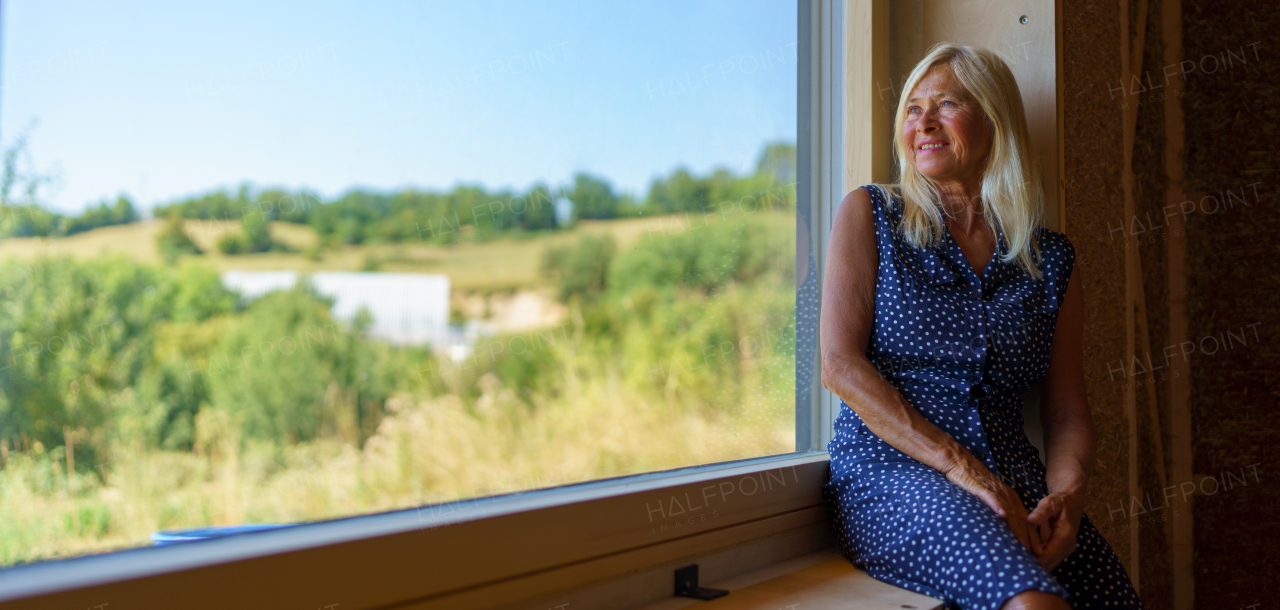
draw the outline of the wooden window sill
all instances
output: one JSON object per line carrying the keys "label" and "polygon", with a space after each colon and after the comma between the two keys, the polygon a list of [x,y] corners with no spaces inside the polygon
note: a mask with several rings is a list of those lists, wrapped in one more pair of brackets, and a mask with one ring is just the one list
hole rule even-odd
{"label": "wooden window sill", "polygon": [[875,580],[864,571],[856,568],[835,549],[827,549],[759,569],[725,581],[705,583],[701,586],[731,591],[729,595],[707,602],[685,598],[673,598],[646,606],[641,610],[676,610],[694,606],[711,610],[766,610],[845,607],[850,610],[900,610],[905,609],[932,610],[944,608],[942,602]]}

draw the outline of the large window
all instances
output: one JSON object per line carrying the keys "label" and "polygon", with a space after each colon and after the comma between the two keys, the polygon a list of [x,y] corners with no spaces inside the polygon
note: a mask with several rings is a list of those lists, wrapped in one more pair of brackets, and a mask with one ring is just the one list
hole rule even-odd
{"label": "large window", "polygon": [[[795,3],[754,2],[171,3],[30,2],[4,3],[0,252],[0,566],[150,544],[175,529],[302,523],[652,471],[784,453],[810,448],[809,402],[811,358],[797,364],[796,295],[817,295],[807,226],[797,262],[798,21]],[[812,353],[812,321],[802,319],[801,351]]]}

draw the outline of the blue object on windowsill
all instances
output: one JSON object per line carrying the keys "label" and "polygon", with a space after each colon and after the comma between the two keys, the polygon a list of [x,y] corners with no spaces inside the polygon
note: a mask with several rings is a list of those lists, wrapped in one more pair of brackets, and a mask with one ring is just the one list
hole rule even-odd
{"label": "blue object on windowsill", "polygon": [[150,537],[155,546],[163,546],[177,543],[213,539],[238,534],[290,527],[295,524],[260,524],[256,525],[246,525],[171,529],[154,532]]}

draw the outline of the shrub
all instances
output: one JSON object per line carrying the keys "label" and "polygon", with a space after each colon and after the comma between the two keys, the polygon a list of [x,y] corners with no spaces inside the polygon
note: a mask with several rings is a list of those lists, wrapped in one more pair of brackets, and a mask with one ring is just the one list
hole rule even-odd
{"label": "shrub", "polygon": [[198,255],[202,253],[186,231],[184,223],[182,218],[176,214],[171,214],[167,219],[164,227],[156,238],[157,248],[164,260],[170,264],[175,263],[182,255]]}
{"label": "shrub", "polygon": [[760,219],[744,219],[719,221],[677,234],[645,239],[619,257],[608,274],[611,293],[626,294],[645,285],[665,290],[681,286],[700,289],[709,295],[726,287],[730,281],[749,282],[773,268],[784,271],[789,263],[794,268],[794,238],[789,235],[786,227]]}
{"label": "shrub", "polygon": [[229,232],[219,238],[216,245],[219,251],[227,255],[236,255],[246,252],[247,250],[241,235]]}
{"label": "shrub", "polygon": [[575,247],[550,248],[545,252],[542,266],[545,274],[556,278],[559,290],[560,299],[567,302],[575,294],[586,300],[593,300],[606,289],[610,266],[617,249],[612,237],[607,234],[599,237],[587,235],[582,237]]}
{"label": "shrub", "polygon": [[217,242],[218,250],[225,254],[232,255],[288,250],[288,248],[273,241],[267,220],[261,214],[248,214],[241,220],[241,231],[237,233],[226,232]]}
{"label": "shrub", "polygon": [[254,253],[267,252],[273,250],[274,243],[270,234],[268,222],[262,214],[251,213],[245,215],[242,220],[242,240],[245,253]]}

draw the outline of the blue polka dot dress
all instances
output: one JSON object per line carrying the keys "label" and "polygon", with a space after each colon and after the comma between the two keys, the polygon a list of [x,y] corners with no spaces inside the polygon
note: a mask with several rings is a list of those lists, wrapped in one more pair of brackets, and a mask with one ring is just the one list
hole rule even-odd
{"label": "blue polka dot dress", "polygon": [[[1012,263],[993,258],[978,276],[948,231],[942,243],[926,250],[912,247],[895,228],[901,223],[902,199],[875,186],[866,186],[874,208],[879,254],[874,325],[866,355],[880,372],[925,418],[947,432],[1015,490],[1029,513],[1047,493],[1044,465],[1024,432],[1021,396],[1047,373],[1052,334],[1074,262],[1074,249],[1064,235],[1043,228],[1038,231],[1043,278],[1037,281]],[[847,557],[877,579],[945,601],[951,608],[996,609],[1016,594],[1033,589],[1063,596],[1077,608],[1142,608],[1119,559],[1086,516],[1081,520],[1077,550],[1050,573],[1045,571],[1001,519],[978,498],[947,481],[941,473],[903,453],[874,435],[843,400],[830,445],[831,479],[822,490],[834,518],[839,544]],[[997,253],[1007,248],[1001,232]]]}

